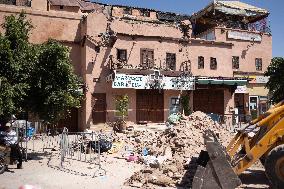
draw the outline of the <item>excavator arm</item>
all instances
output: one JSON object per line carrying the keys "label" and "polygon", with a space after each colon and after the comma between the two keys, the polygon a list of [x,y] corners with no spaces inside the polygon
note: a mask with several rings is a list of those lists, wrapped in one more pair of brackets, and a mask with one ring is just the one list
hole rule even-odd
{"label": "excavator arm", "polygon": [[227,147],[226,150],[232,160],[236,155],[242,155],[237,152],[241,147],[245,153],[243,155],[238,157],[234,160],[233,165],[235,173],[239,175],[244,171],[251,166],[272,148],[279,144],[282,144],[284,141],[284,108],[283,101],[271,109],[267,111],[261,119],[254,120],[255,126],[260,128],[259,130],[253,138],[249,138],[248,134],[245,129],[241,131],[240,130]]}
{"label": "excavator arm", "polygon": [[[284,101],[282,101],[267,111],[267,112],[251,122],[248,126],[238,132],[225,149],[218,141],[213,132],[207,131],[204,136],[207,152],[202,152],[198,162],[202,162],[198,167],[196,174],[193,181],[193,189],[206,189],[212,188],[207,186],[216,186],[214,188],[235,188],[240,185],[240,181],[236,177],[242,173],[260,159],[264,159],[265,165],[270,166],[268,173],[271,173],[272,176],[268,176],[276,189],[284,186],[284,109]],[[249,132],[258,128],[258,130],[253,137],[249,137]],[[226,179],[224,179],[221,173],[219,172],[226,172]],[[216,159],[222,159],[223,163],[217,163]],[[234,181],[228,184],[229,180]],[[221,153],[220,149],[224,149]],[[215,155],[217,151],[219,155]],[[203,161],[207,159],[207,163]],[[280,154],[283,153],[283,158]],[[283,152],[281,150],[283,145]],[[208,174],[209,171],[212,174]]]}

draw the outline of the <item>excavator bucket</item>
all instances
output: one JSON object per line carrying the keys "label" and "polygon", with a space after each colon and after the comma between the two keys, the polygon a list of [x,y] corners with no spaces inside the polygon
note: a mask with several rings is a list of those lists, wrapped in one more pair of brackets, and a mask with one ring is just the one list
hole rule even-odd
{"label": "excavator bucket", "polygon": [[198,165],[193,181],[192,185],[192,189],[234,189],[242,184],[239,178],[235,173],[232,167],[230,162],[230,158],[227,153],[225,148],[219,143],[215,134],[211,130],[207,130],[204,134],[204,138],[207,151],[203,151],[201,152],[197,161]]}

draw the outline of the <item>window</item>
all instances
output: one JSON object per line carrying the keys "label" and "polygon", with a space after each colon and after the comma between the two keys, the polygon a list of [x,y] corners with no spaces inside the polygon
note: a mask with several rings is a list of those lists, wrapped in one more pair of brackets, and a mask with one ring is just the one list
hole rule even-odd
{"label": "window", "polygon": [[239,56],[233,56],[232,59],[232,68],[235,69],[239,69]]}
{"label": "window", "polygon": [[199,56],[198,59],[198,69],[204,69],[204,57],[203,56]]}
{"label": "window", "polygon": [[150,11],[148,10],[140,10],[140,15],[146,17],[150,17]]}
{"label": "window", "polygon": [[128,15],[132,15],[132,9],[127,7],[128,8],[124,8],[124,14]]}
{"label": "window", "polygon": [[123,62],[123,61],[127,61],[127,50],[123,49],[117,49],[117,60]]}
{"label": "window", "polygon": [[176,70],[176,54],[174,53],[166,53],[166,68],[172,70]]}
{"label": "window", "polygon": [[171,98],[171,105],[175,105],[176,106],[180,105],[180,99],[177,97],[173,97],[175,98]]}
{"label": "window", "polygon": [[60,8],[61,9],[63,9],[65,7],[61,5]]}
{"label": "window", "polygon": [[169,110],[170,115],[174,113],[178,113],[181,112],[180,98],[178,97],[172,97],[170,100],[170,112]]}
{"label": "window", "polygon": [[262,58],[256,58],[255,61],[256,71],[262,71]]}
{"label": "window", "polygon": [[141,66],[143,69],[147,69],[155,67],[154,66],[154,50],[148,49],[141,49]]}
{"label": "window", "polygon": [[96,53],[100,53],[100,46],[95,46],[95,51]]}
{"label": "window", "polygon": [[210,69],[212,70],[216,70],[217,68],[217,59],[212,57],[210,59]]}

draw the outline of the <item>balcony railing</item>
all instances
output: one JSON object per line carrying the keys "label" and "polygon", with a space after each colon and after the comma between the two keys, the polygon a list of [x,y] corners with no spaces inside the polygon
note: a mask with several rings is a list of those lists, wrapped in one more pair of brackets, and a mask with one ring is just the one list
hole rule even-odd
{"label": "balcony railing", "polygon": [[148,70],[152,70],[171,71],[178,71],[187,72],[191,72],[191,62],[190,60],[182,62],[181,63],[178,69],[179,70],[174,70],[167,66],[166,62],[162,63],[158,66],[156,64],[150,65],[144,65],[140,64],[136,66],[133,65],[128,63],[125,61],[118,60],[112,57],[114,56],[110,54],[108,64],[110,70],[125,69],[133,69]]}

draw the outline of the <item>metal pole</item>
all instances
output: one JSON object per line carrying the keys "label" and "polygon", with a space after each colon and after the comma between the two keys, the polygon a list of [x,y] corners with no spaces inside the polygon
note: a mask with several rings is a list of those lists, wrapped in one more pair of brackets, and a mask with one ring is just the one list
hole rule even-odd
{"label": "metal pole", "polygon": [[25,130],[26,128],[25,135],[25,145],[26,143],[25,148],[26,148],[25,151],[25,161],[27,161],[27,152],[28,148],[27,150],[28,137],[26,136],[28,136],[28,132],[27,127],[28,129],[28,122],[26,117],[26,123]]}

